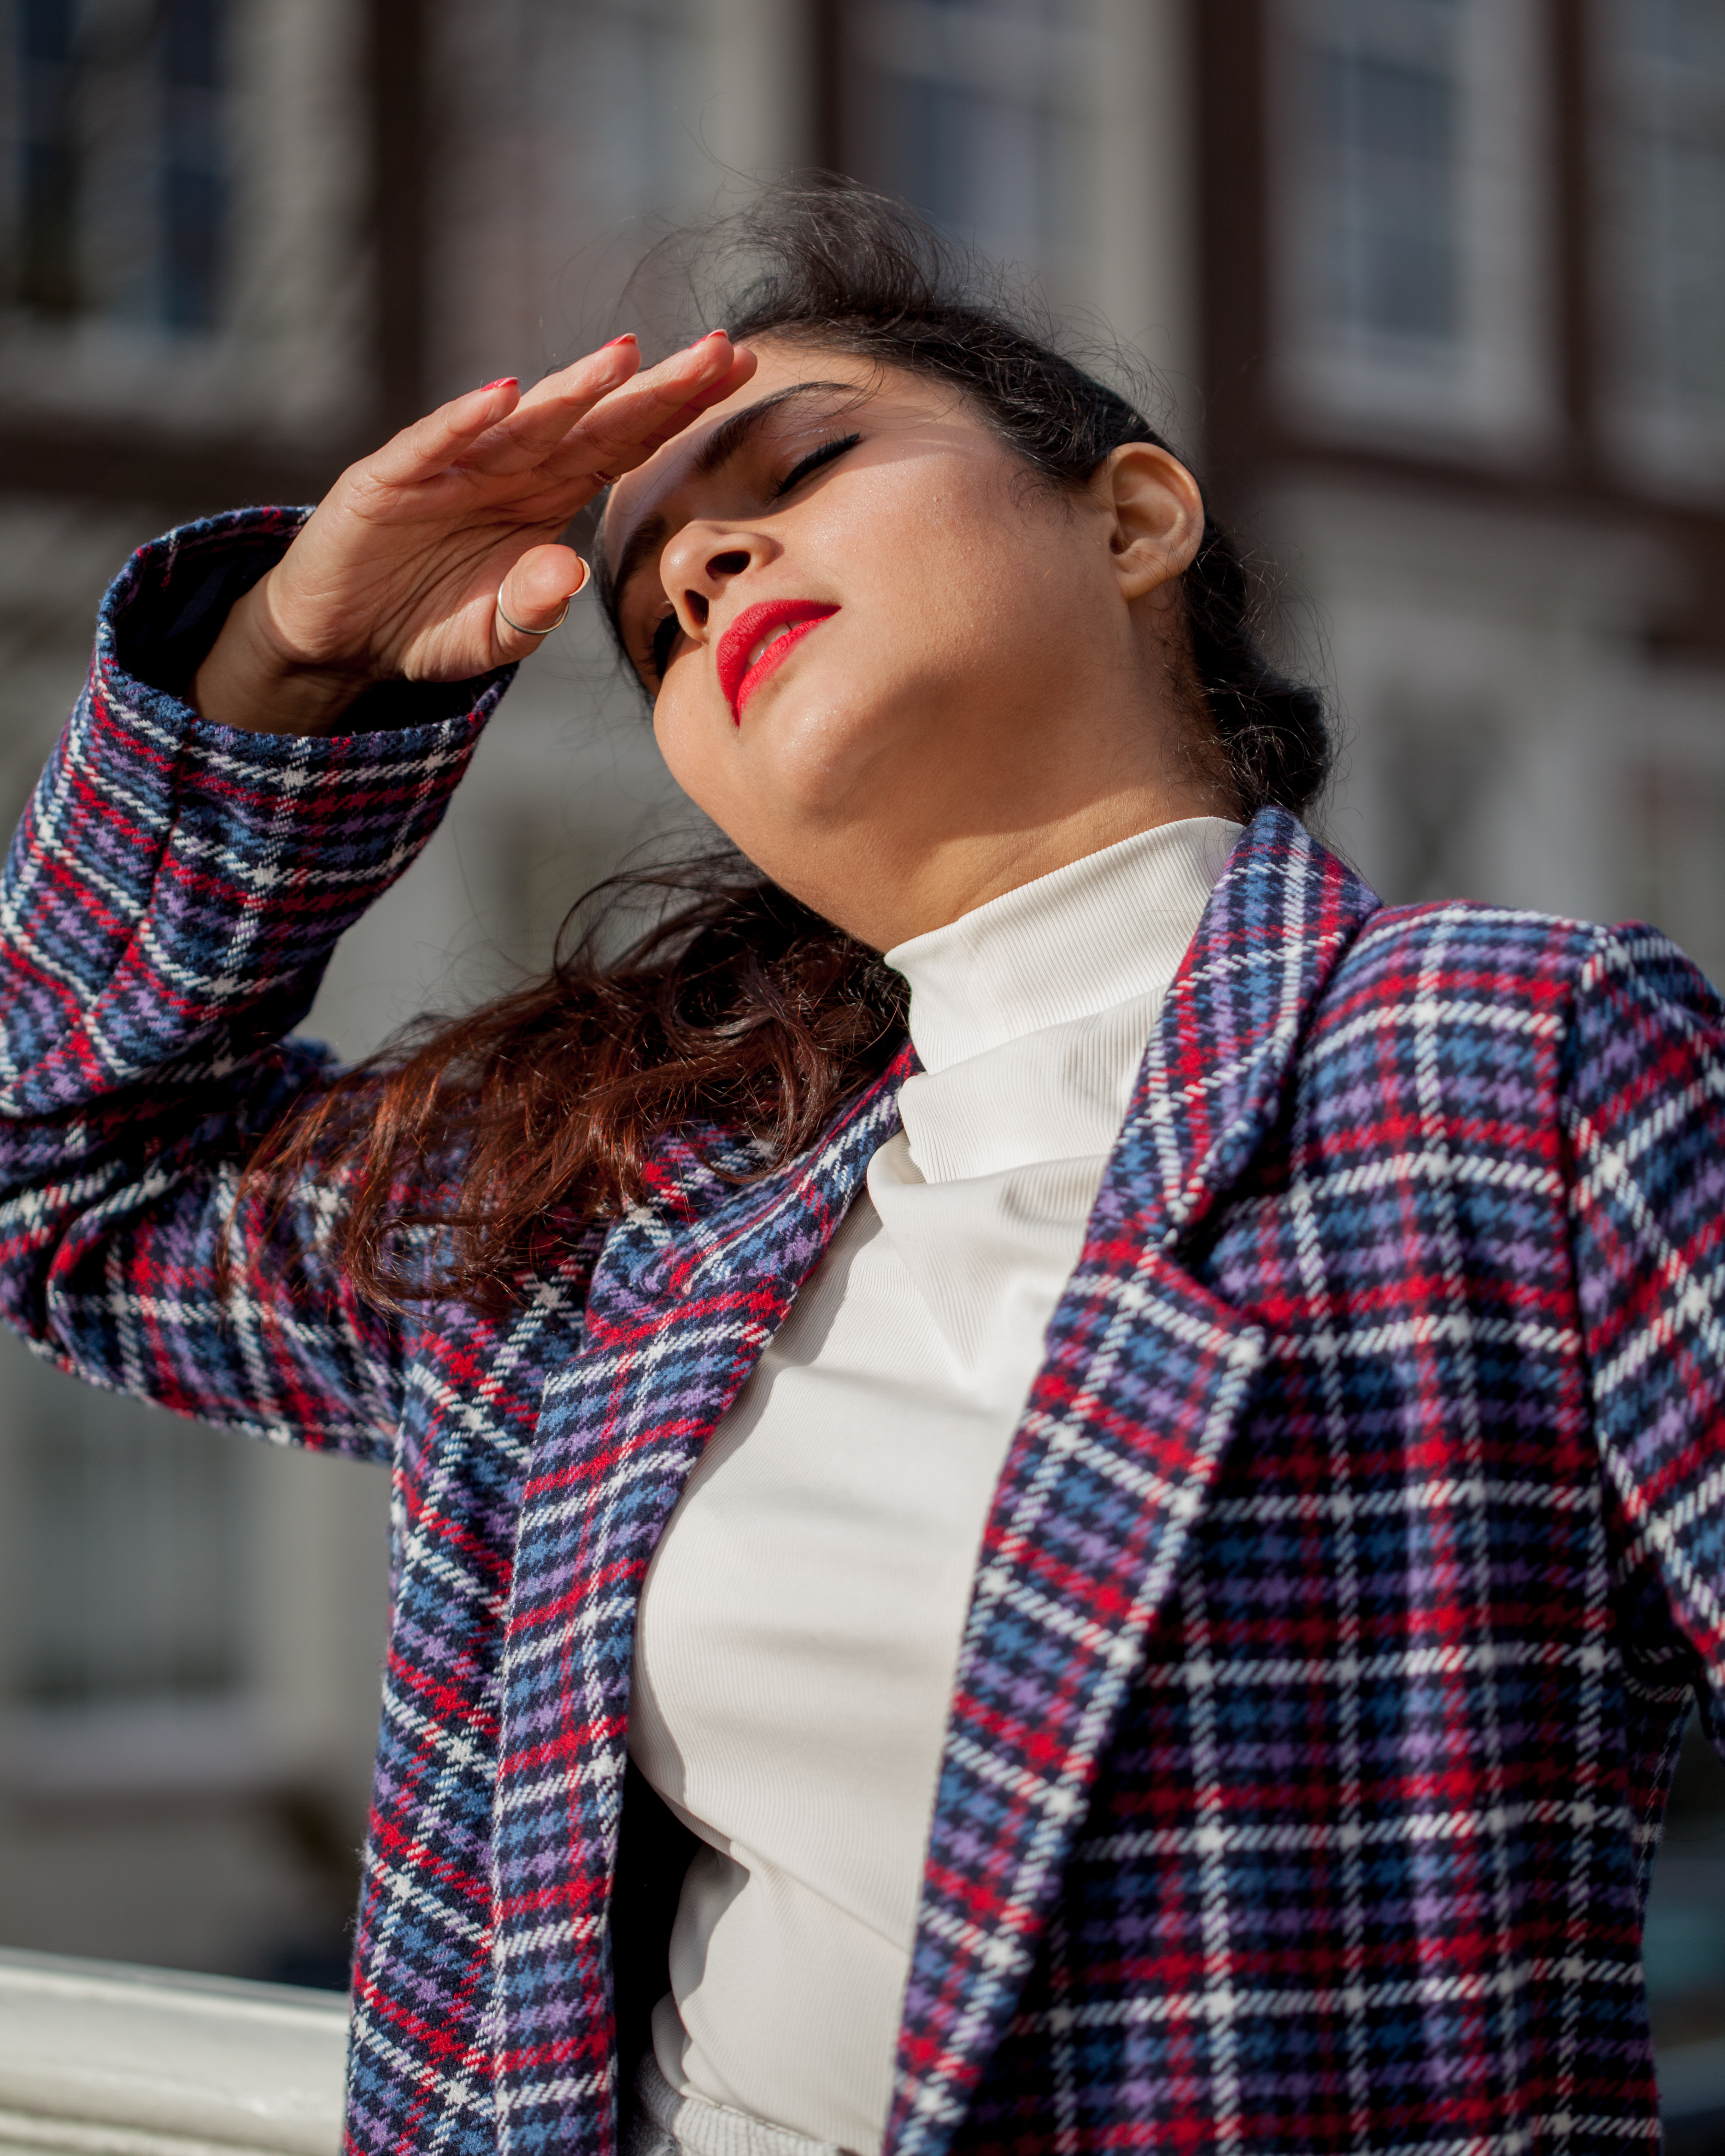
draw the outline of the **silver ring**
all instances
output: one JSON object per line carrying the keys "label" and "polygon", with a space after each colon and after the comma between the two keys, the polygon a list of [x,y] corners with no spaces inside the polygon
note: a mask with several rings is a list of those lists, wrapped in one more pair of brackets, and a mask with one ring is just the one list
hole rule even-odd
{"label": "silver ring", "polygon": [[582,583],[566,598],[562,609],[555,620],[542,629],[532,629],[516,621],[508,613],[503,603],[502,587],[499,588],[495,603],[497,613],[509,627],[521,635],[541,639],[560,628],[567,619],[572,600],[586,586],[591,572],[585,559],[581,560],[583,572]]}
{"label": "silver ring", "polygon": [[508,613],[503,603],[501,587],[496,602],[496,612],[509,627],[521,635],[537,639],[548,635],[562,624],[567,615],[573,595],[566,599],[559,614],[553,622],[542,629],[532,629],[516,621]]}

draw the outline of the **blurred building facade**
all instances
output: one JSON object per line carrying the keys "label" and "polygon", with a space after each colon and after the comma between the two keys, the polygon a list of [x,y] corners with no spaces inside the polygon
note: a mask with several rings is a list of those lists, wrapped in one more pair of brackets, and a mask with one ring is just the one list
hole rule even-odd
{"label": "blurred building facade", "polygon": [[1718,977],[1725,968],[1725,825],[1720,788],[1725,675],[1725,14],[1710,0],[1227,0],[1203,10],[1208,436],[1215,467],[1322,623],[1329,670],[1353,742],[1332,830],[1389,897],[1461,893],[1591,916],[1651,916]]}
{"label": "blurred building facade", "polygon": [[[1055,305],[1111,327],[1159,381],[1157,409],[1288,600],[1287,649],[1331,688],[1346,746],[1328,830],[1389,899],[1461,894],[1597,916],[1649,916],[1725,976],[1725,14],[1714,0],[0,0],[0,788],[16,808],[82,675],[94,599],[130,546],[182,516],[249,500],[313,498],[347,458],[433,399],[511,368],[529,378],[657,304],[624,275],[662,221],[788,167],[851,171],[1034,273]],[[264,1974],[335,1969],[374,1718],[388,1491],[364,1470],[263,1453],[78,1391],[13,1352],[1,1366],[0,1941]],[[581,612],[523,675],[433,850],[341,952],[313,1024],[357,1053],[427,1000],[456,1002],[542,956],[567,901],[637,841],[678,819],[634,704]]]}

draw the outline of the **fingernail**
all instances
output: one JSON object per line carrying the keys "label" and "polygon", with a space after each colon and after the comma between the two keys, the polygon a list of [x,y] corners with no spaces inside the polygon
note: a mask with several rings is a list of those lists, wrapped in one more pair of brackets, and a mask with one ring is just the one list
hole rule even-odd
{"label": "fingernail", "polygon": [[499,377],[481,386],[481,393],[494,390],[503,386],[515,386],[518,382],[518,377]]}
{"label": "fingernail", "polygon": [[726,337],[728,333],[722,328],[707,333],[700,341],[704,342]]}
{"label": "fingernail", "polygon": [[635,344],[638,341],[635,333],[629,332],[616,336],[608,341],[601,349],[609,349],[618,346],[627,344]]}

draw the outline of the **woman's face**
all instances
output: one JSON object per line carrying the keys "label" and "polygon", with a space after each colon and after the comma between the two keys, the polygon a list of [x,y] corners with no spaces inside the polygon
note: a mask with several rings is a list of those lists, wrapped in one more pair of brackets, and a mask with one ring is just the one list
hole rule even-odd
{"label": "woman's face", "polygon": [[1202,528],[1196,490],[1181,466],[1147,446],[1125,452],[1130,511],[1122,526],[1118,485],[1097,483],[1077,498],[1035,484],[964,401],[943,385],[850,356],[765,341],[753,380],[617,485],[605,523],[624,646],[655,698],[655,732],[676,781],[759,867],[827,916],[882,948],[1147,824],[1204,810],[1169,742],[1183,719],[1168,651],[1174,586]]}

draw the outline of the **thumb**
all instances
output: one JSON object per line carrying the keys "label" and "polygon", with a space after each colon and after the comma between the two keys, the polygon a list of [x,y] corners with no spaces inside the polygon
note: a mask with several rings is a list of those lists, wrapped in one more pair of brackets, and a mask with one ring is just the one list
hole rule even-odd
{"label": "thumb", "polygon": [[533,547],[516,561],[504,576],[494,607],[491,633],[499,663],[510,663],[529,655],[562,621],[570,599],[585,586],[589,576],[587,562],[572,549],[557,544]]}

